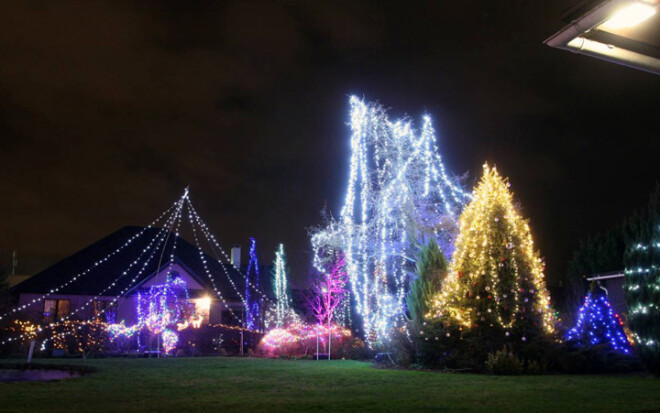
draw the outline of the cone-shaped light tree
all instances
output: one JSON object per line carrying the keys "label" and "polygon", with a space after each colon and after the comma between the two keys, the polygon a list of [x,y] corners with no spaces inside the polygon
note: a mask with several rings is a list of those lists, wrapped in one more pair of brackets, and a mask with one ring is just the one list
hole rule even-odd
{"label": "cone-shaped light tree", "polygon": [[579,309],[578,319],[575,327],[568,331],[566,338],[568,341],[576,343],[579,346],[584,346],[589,347],[599,345],[609,345],[614,351],[630,354],[630,344],[623,329],[623,322],[613,310],[603,290],[596,285],[592,285],[591,290],[585,298],[584,305]]}
{"label": "cone-shaped light tree", "polygon": [[542,260],[535,249],[529,226],[514,206],[508,181],[500,176],[495,168],[484,165],[484,173],[474,192],[472,201],[466,206],[459,220],[459,232],[449,268],[449,274],[443,285],[443,289],[432,301],[429,317],[440,317],[445,323],[457,326],[462,330],[479,328],[486,331],[527,340],[531,336],[536,336],[554,331],[554,319],[550,306],[550,297],[545,285]]}
{"label": "cone-shaped light tree", "polygon": [[275,317],[276,315],[275,323],[276,327],[281,328],[285,323],[285,319],[289,310],[290,304],[290,300],[288,292],[286,260],[283,244],[280,244],[276,252],[276,258],[274,264],[274,286],[276,302]]}

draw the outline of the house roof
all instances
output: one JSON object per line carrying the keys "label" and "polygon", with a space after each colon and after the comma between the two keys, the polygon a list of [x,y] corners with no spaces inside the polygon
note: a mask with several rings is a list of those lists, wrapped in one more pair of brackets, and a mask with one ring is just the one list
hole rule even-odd
{"label": "house roof", "polygon": [[582,0],[566,12],[562,18],[567,25],[543,42],[549,46],[574,52],[660,75],[660,13],[655,12],[660,8],[660,0]]}
{"label": "house roof", "polygon": [[[213,289],[206,272],[198,249],[181,237],[176,237],[170,232],[164,250],[162,244],[150,260],[151,250],[140,257],[144,250],[154,238],[161,234],[163,229],[126,226],[53,265],[12,288],[12,293],[47,293],[65,283],[73,277],[91,267],[91,271],[58,291],[57,294],[97,295],[114,282],[116,283],[101,295],[108,296],[116,296],[126,289],[129,293],[132,289],[155,274],[162,250],[164,253],[161,268],[169,262],[172,249],[176,239],[176,247],[174,251],[175,261],[180,264],[211,293]],[[206,253],[202,253],[208,269],[214,280],[217,287],[227,301],[241,301],[236,289],[243,294],[245,287],[244,277],[230,264],[226,262],[221,263]],[[143,230],[142,234],[116,254],[95,266],[96,262],[104,258],[123,245]],[[147,259],[148,261],[135,283],[130,282],[141,269]],[[127,272],[129,266],[134,260],[138,262]],[[152,247],[159,245],[157,240]],[[126,276],[121,274],[127,270]],[[228,278],[228,274],[233,283]]]}
{"label": "house roof", "polygon": [[619,271],[616,271],[604,273],[595,274],[591,275],[586,278],[589,281],[597,281],[609,279],[620,278],[624,278],[625,274],[623,270]]}

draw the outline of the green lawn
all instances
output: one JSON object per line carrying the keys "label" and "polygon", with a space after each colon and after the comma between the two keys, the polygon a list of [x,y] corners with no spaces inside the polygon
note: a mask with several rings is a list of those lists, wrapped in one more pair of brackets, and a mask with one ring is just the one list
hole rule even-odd
{"label": "green lawn", "polygon": [[26,383],[0,383],[0,412],[73,412],[77,411],[130,412],[198,411],[215,412],[238,411],[242,412],[313,411],[391,411],[484,410],[528,412],[533,411],[660,411],[660,380],[636,376],[527,376],[511,377],[373,369],[368,363],[341,360],[329,362],[270,360],[249,358],[174,358],[170,359],[106,359],[90,360],[86,363],[98,368],[99,372],[84,377],[56,382]]}

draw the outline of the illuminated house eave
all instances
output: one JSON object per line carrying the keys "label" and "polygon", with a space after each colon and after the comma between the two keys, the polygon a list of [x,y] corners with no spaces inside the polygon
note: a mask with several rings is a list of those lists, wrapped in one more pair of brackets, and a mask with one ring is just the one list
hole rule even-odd
{"label": "illuminated house eave", "polygon": [[[652,47],[645,46],[640,48],[630,46],[640,43],[622,33],[614,34],[608,33],[603,37],[602,25],[611,18],[618,10],[637,2],[633,0],[606,0],[599,3],[577,18],[571,18],[569,24],[543,42],[548,46],[597,58],[606,61],[655,74],[660,74],[660,61],[657,54],[657,47]],[[658,2],[650,0],[642,3],[658,8]],[[648,24],[656,23],[657,13],[654,21]],[[629,31],[635,30],[634,26]],[[617,39],[623,40],[621,43]]]}

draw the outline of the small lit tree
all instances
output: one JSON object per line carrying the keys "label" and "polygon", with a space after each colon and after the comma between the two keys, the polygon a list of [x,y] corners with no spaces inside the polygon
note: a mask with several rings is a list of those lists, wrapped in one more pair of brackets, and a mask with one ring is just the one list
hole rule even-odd
{"label": "small lit tree", "polygon": [[276,253],[273,272],[274,280],[275,306],[275,326],[279,328],[283,327],[285,318],[290,311],[290,300],[288,290],[286,260],[283,244],[280,244]]}
{"label": "small lit tree", "polygon": [[348,281],[344,268],[345,260],[341,257],[337,259],[330,272],[325,272],[312,284],[311,293],[307,298],[308,306],[320,325],[327,325],[328,329],[328,356],[330,359],[331,333],[331,324],[336,310],[342,303],[347,293],[346,285]]}
{"label": "small lit tree", "polygon": [[343,268],[344,264],[344,259],[340,257],[335,263],[331,271],[322,274],[317,281],[313,284],[311,297],[307,297],[308,305],[319,324],[323,324],[330,325],[334,316],[335,311],[342,302],[347,292],[346,286],[347,282],[347,277]]}
{"label": "small lit tree", "polygon": [[256,253],[256,241],[254,238],[250,238],[249,262],[246,273],[245,298],[246,304],[246,327],[249,329],[256,329],[260,325],[261,312],[260,297],[254,295],[251,290],[259,291],[259,286],[260,280],[258,259]]}
{"label": "small lit tree", "polygon": [[630,345],[623,329],[623,323],[618,314],[614,313],[604,291],[593,283],[590,290],[585,298],[584,303],[579,311],[576,325],[568,333],[566,337],[567,341],[572,342],[579,346],[591,347],[601,345],[606,345],[618,352],[630,354]]}

